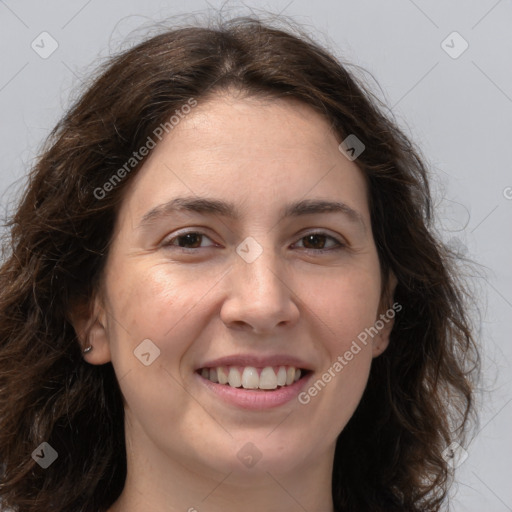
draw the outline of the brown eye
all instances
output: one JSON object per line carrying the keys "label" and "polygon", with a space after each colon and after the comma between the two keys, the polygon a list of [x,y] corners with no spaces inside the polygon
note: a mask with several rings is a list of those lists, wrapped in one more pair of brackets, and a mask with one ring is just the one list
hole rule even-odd
{"label": "brown eye", "polygon": [[192,245],[194,249],[195,248],[199,247],[201,245],[202,235],[197,233],[187,233],[187,234],[177,237],[179,247],[185,247],[189,245]]}
{"label": "brown eye", "polygon": [[[304,249],[308,250],[317,251],[327,251],[334,250],[345,247],[345,245],[332,236],[326,234],[321,232],[316,233],[311,233],[304,236],[299,240],[303,240]],[[334,246],[328,247],[326,249],[326,243],[330,240],[334,242]]]}
{"label": "brown eye", "polygon": [[186,249],[197,249],[201,247],[201,243],[204,238],[209,239],[204,233],[198,232],[186,232],[188,233],[183,233],[168,240],[163,245],[167,247],[176,247]]}

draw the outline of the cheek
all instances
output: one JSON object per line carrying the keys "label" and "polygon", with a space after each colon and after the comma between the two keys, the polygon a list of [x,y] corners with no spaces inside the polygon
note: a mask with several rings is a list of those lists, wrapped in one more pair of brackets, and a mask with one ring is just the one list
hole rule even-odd
{"label": "cheek", "polygon": [[202,332],[204,326],[201,317],[207,319],[207,315],[202,313],[202,304],[206,299],[208,292],[219,278],[214,272],[205,273],[199,280],[197,272],[180,270],[167,264],[141,265],[112,266],[113,271],[108,277],[109,313],[111,320],[109,324],[109,339],[113,364],[117,374],[121,379],[125,375],[141,375],[143,385],[159,387],[159,383],[168,381],[176,387],[181,380],[180,371],[180,364],[184,356]]}
{"label": "cheek", "polygon": [[[128,411],[135,418],[151,418],[152,428],[163,431],[167,430],[170,422],[179,426],[181,416],[189,401],[183,390],[179,369],[180,361],[198,334],[192,321],[199,297],[204,296],[203,286],[182,278],[179,272],[170,272],[162,266],[148,267],[133,265],[130,269],[119,266],[108,278],[110,303],[109,312],[109,339],[112,361]],[[156,410],[163,412],[155,415]]]}
{"label": "cheek", "polygon": [[323,289],[311,294],[310,301],[311,307],[330,328],[329,344],[329,351],[333,357],[343,354],[357,337],[367,329],[374,325],[377,318],[381,292],[380,287],[380,275],[377,267],[369,265],[365,267],[345,269],[341,270],[338,276],[334,276],[329,282],[324,283]]}
{"label": "cheek", "polygon": [[[369,264],[349,271],[340,271],[339,275],[328,283],[324,282],[323,289],[311,294],[310,303],[311,308],[328,328],[323,329],[324,334],[321,348],[327,353],[326,363],[307,392],[312,402],[317,400],[317,406],[321,408],[326,416],[336,417],[333,426],[334,431],[349,420],[359,402],[367,382],[372,361],[372,328],[376,323],[380,297],[380,276],[378,266]],[[320,395],[324,395],[322,399],[316,400]]]}
{"label": "cheek", "polygon": [[[117,324],[121,324],[125,333],[121,333],[122,338],[130,338],[133,343],[142,336],[152,339],[162,349],[166,348],[165,340],[173,337],[173,330],[195,312],[202,298],[211,286],[210,282],[213,278],[210,273],[199,279],[197,273],[185,272],[172,268],[168,265],[134,265],[126,268],[124,273],[118,272],[112,274],[109,279],[109,295],[111,299],[111,309]],[[175,346],[174,342],[170,345]]]}

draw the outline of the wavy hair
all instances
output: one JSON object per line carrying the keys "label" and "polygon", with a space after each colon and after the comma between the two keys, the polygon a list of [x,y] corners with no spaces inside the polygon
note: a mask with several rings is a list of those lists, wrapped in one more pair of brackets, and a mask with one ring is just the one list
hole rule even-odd
{"label": "wavy hair", "polygon": [[[394,274],[398,282],[393,298],[404,307],[396,319],[388,349],[372,363],[368,384],[357,410],[337,439],[331,491],[336,511],[439,511],[453,478],[442,451],[455,439],[462,443],[474,413],[473,384],[479,369],[477,348],[469,318],[466,287],[449,252],[435,233],[428,170],[419,152],[368,87],[331,53],[300,30],[273,26],[254,17],[241,17],[206,26],[190,25],[168,29],[108,59],[48,137],[7,226],[0,277],[0,498],[4,506],[23,512],[103,512],[121,495],[126,475],[123,398],[111,363],[99,366],[85,363],[70,317],[72,307],[89,307],[102,281],[102,273],[123,193],[145,161],[144,157],[99,199],[98,192],[154,133],[156,129],[193,97],[200,103],[217,92],[233,88],[247,95],[296,99],[320,112],[342,139],[354,133],[367,147],[355,162],[366,176],[372,227],[383,276]],[[31,455],[41,442],[47,442],[58,452],[58,462],[43,470]]]}

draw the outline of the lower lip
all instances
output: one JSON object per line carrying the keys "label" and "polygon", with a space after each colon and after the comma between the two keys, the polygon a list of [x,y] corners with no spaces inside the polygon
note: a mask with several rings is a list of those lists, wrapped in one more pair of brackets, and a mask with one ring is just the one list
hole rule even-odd
{"label": "lower lip", "polygon": [[215,383],[207,379],[196,373],[196,376],[202,384],[224,401],[240,408],[251,410],[263,410],[278,407],[287,403],[296,397],[309,380],[312,374],[308,373],[307,375],[290,385],[281,387],[274,390],[263,391],[253,390],[246,390],[243,388],[235,388],[228,385]]}

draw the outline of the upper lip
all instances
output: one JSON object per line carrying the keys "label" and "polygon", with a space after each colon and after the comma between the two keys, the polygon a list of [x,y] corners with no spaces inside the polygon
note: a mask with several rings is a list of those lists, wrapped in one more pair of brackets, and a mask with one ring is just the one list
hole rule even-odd
{"label": "upper lip", "polygon": [[247,355],[237,355],[227,356],[207,361],[197,366],[196,370],[204,368],[213,368],[223,366],[240,366],[245,367],[249,366],[262,368],[266,367],[289,366],[306,370],[311,370],[311,366],[303,360],[294,356],[282,354],[271,355],[267,356],[259,355]]}

